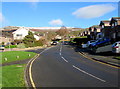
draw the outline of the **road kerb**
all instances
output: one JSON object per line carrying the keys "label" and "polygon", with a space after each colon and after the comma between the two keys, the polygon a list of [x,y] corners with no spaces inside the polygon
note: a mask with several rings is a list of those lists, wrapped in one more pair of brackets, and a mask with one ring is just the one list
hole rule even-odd
{"label": "road kerb", "polygon": [[97,60],[95,60],[87,56],[83,53],[79,52],[79,54],[86,58],[99,63],[109,66],[115,68],[120,69],[120,67],[114,66],[108,63],[101,62]]}
{"label": "road kerb", "polygon": [[[25,78],[25,82],[28,88],[29,87],[27,79],[26,79],[27,68],[28,68],[29,78],[30,78],[30,82],[32,86],[34,89],[37,89],[35,88],[35,85],[32,78],[32,74],[31,74],[31,67],[32,67],[32,64],[35,59],[40,55],[38,54],[32,58],[27,64],[26,66],[26,69],[25,69],[25,77],[24,78]],[[29,89],[29,88],[28,89]]]}
{"label": "road kerb", "polygon": [[34,82],[32,78],[32,75],[31,71],[32,65],[34,61],[39,55],[38,53],[37,57],[36,57],[31,61],[29,69],[29,75],[31,83],[33,88],[36,89],[35,83]]}

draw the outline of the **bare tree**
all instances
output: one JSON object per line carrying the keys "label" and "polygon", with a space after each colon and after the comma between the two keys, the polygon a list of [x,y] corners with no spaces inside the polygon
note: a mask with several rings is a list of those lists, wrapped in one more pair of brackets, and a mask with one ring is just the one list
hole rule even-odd
{"label": "bare tree", "polygon": [[69,31],[68,30],[65,26],[63,26],[60,28],[61,29],[56,32],[56,33],[61,36],[65,36],[68,35]]}

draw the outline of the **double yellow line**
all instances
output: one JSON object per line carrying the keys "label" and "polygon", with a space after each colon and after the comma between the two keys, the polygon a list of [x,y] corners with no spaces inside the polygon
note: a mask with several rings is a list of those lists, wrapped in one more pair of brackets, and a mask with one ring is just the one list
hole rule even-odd
{"label": "double yellow line", "polygon": [[32,77],[32,65],[36,58],[38,58],[40,54],[36,54],[38,55],[31,61],[30,60],[29,72],[30,81],[33,88],[36,89],[36,87]]}
{"label": "double yellow line", "polygon": [[94,60],[91,58],[87,56],[85,56],[84,52],[83,54],[79,52],[79,54],[88,59],[92,60],[92,61],[100,63],[114,68],[120,69],[120,67],[118,67],[105,63],[98,61]]}

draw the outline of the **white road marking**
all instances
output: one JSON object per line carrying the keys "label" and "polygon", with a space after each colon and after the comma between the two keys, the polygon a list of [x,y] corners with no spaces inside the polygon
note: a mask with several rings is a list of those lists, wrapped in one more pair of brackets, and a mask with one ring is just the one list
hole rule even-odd
{"label": "white road marking", "polygon": [[40,53],[41,54],[46,51],[50,49],[51,48],[53,48],[51,47],[49,48],[47,48]]}
{"label": "white road marking", "polygon": [[90,76],[99,80],[103,82],[107,82],[106,81],[95,76],[89,73],[88,73],[85,71],[73,65],[72,65],[74,68]]}
{"label": "white road marking", "polygon": [[60,51],[62,51],[62,46],[61,44]]}
{"label": "white road marking", "polygon": [[60,57],[66,62],[68,62],[64,57]]}
{"label": "white road marking", "polygon": [[61,53],[60,54],[61,56]]}
{"label": "white road marking", "polygon": [[62,51],[60,48],[60,53]]}

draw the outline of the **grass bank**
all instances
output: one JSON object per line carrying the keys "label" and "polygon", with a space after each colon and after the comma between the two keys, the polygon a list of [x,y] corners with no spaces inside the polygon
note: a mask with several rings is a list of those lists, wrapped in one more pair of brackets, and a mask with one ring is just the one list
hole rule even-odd
{"label": "grass bank", "polygon": [[0,53],[1,55],[2,53],[2,61],[0,61],[0,63],[4,63],[11,62],[19,60],[24,60],[25,59],[32,58],[37,54],[32,52],[16,51],[6,51],[8,52],[4,52]]}
{"label": "grass bank", "polygon": [[21,64],[20,64],[18,65],[14,65],[6,66],[2,67],[2,85],[3,89],[6,87],[8,88],[9,87],[14,87],[14,88],[15,89],[15,87],[17,88],[18,87],[22,87],[19,89],[27,89],[25,87],[24,74],[24,70],[26,65],[24,64],[25,65]]}
{"label": "grass bank", "polygon": [[114,58],[120,59],[120,56],[116,57]]}

